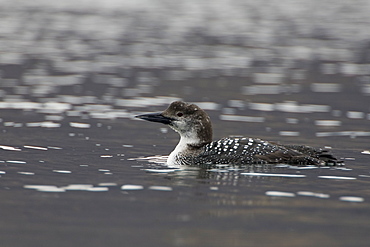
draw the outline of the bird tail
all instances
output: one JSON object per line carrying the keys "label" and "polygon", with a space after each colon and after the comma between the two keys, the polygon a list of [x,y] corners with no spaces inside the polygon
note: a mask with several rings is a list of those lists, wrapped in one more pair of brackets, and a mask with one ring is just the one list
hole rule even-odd
{"label": "bird tail", "polygon": [[321,165],[334,166],[340,166],[345,164],[342,160],[338,160],[333,154],[331,154],[329,150],[325,149],[310,147],[312,146],[298,145],[281,145],[286,148],[295,150],[302,154],[302,156],[311,157],[309,158],[315,159],[319,161]]}

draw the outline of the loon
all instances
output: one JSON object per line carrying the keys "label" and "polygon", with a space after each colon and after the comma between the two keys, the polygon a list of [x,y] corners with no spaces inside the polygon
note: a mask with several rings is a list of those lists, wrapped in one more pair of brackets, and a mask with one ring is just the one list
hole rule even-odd
{"label": "loon", "polygon": [[136,118],[168,125],[180,135],[180,140],[178,144],[168,157],[167,161],[167,165],[189,165],[202,166],[223,164],[234,165],[273,164],[312,165],[318,166],[327,165],[335,165],[343,162],[334,157],[326,150],[321,148],[317,149],[309,146],[301,145],[285,145],[254,138],[243,137],[239,138],[223,138],[216,141],[212,141],[212,126],[210,118],[206,112],[195,104],[191,104],[180,101],[176,101],[171,103],[167,109],[160,113],[152,113],[135,116]]}

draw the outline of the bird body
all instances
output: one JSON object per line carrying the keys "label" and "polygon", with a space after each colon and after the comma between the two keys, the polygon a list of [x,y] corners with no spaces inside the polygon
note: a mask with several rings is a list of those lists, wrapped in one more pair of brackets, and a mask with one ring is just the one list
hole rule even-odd
{"label": "bird body", "polygon": [[238,138],[224,138],[216,141],[212,141],[212,126],[211,121],[207,113],[196,105],[187,103],[180,101],[174,101],[166,110],[161,113],[155,113],[140,115],[136,117],[142,119],[149,121],[162,123],[167,125],[179,133],[180,137],[179,143],[169,156],[167,160],[167,164],[172,165],[188,165],[205,166],[219,164],[241,165],[262,164],[282,164],[309,165],[335,165],[342,162],[339,161],[326,150],[303,145],[285,145],[266,141],[255,138],[242,137]]}

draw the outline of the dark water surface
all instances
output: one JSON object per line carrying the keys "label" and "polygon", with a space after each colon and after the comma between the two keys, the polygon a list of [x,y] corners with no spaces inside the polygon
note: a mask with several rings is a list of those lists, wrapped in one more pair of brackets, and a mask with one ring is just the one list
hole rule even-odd
{"label": "dark water surface", "polygon": [[[0,28],[0,240],[2,246],[242,246],[368,246],[370,226],[370,57],[369,4],[341,4],[335,9],[330,1],[307,5],[300,1],[296,5],[288,1],[261,6],[255,1],[236,1],[207,4],[196,1],[175,5],[165,1],[140,1],[136,4],[116,1],[95,1],[77,4],[71,1],[53,5],[44,0],[31,2],[18,0],[16,5],[2,0]],[[241,135],[275,141],[330,147],[335,155],[345,161],[345,167],[323,167],[259,166],[239,169],[224,167],[201,169],[193,167],[169,168],[164,165],[162,155],[168,155],[178,142],[178,136],[165,126],[133,119],[137,114],[164,110],[170,102],[178,99],[197,103],[209,113],[213,122],[215,139],[233,135]],[[211,7],[213,15],[206,14]]]}

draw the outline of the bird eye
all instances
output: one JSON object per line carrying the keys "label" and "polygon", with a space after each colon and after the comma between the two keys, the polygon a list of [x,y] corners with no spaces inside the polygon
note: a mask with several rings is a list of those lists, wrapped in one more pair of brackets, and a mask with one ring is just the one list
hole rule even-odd
{"label": "bird eye", "polygon": [[177,113],[178,118],[179,117],[182,117],[184,115],[182,114],[184,113],[181,112]]}

